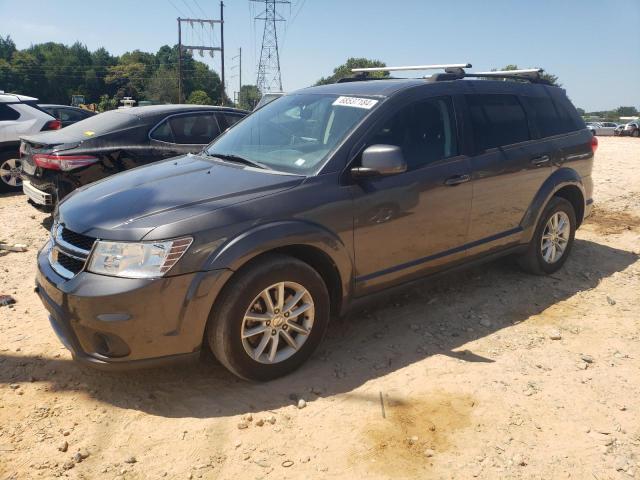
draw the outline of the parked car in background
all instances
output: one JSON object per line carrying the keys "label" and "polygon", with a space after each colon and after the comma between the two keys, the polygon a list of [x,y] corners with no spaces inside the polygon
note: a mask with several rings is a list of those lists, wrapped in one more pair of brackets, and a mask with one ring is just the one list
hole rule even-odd
{"label": "parked car in background", "polygon": [[510,254],[516,255],[525,271],[542,275],[558,271],[570,255],[575,233],[592,207],[592,165],[598,139],[591,135],[563,90],[546,84],[469,79],[457,69],[434,78],[365,80],[312,87],[285,96],[251,114],[201,152],[134,169],[76,191],[56,208],[51,237],[38,254],[37,292],[50,315],[52,327],[79,362],[101,368],[123,369],[197,358],[201,349],[209,348],[223,365],[241,378],[264,381],[284,375],[299,367],[319,346],[331,318],[345,312],[356,299],[424,276]]}
{"label": "parked car in background", "polygon": [[[59,131],[23,136],[21,145],[23,185],[23,190],[32,202],[40,206],[51,207],[75,189],[119,172],[177,155],[198,152],[226,129],[245,116],[247,112],[231,108],[191,105],[163,105],[159,106],[135,107],[102,113],[73,124]],[[182,180],[176,178],[177,184]]]}
{"label": "parked car in background", "polygon": [[613,122],[599,122],[595,123],[588,127],[594,135],[601,136],[613,136],[616,128],[618,127],[618,124]]}
{"label": "parked car in background", "polygon": [[0,91],[0,193],[22,190],[21,169],[21,162],[19,157],[20,135],[36,133],[42,131],[60,129],[61,123],[51,115],[43,110],[36,103],[38,98],[15,94],[6,94]]}
{"label": "parked car in background", "polygon": [[614,130],[614,136],[621,136],[624,130],[625,124],[619,124]]}
{"label": "parked car in background", "polygon": [[98,113],[81,108],[71,106],[48,104],[37,104],[40,108],[48,113],[61,122],[61,129],[72,124],[95,115]]}
{"label": "parked car in background", "polygon": [[283,92],[268,92],[263,95],[260,100],[256,105],[254,109],[254,111],[281,97],[285,95],[285,93]]}
{"label": "parked car in background", "polygon": [[633,121],[626,124],[621,134],[625,136],[640,137],[640,122],[638,121]]}

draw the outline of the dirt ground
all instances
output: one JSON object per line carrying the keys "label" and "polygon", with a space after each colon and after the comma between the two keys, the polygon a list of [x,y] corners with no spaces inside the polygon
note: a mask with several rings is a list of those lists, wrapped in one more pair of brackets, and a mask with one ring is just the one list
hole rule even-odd
{"label": "dirt ground", "polygon": [[[0,240],[28,244],[28,252],[0,255],[0,293],[12,294],[18,302],[12,307],[0,307],[0,480],[63,477],[85,479],[203,478],[207,479],[388,478],[536,478],[615,479],[640,478],[640,139],[601,137],[594,173],[596,212],[578,232],[572,254],[564,269],[550,277],[526,276],[508,259],[435,280],[424,281],[331,324],[327,338],[313,358],[296,373],[265,385],[239,381],[209,358],[192,367],[111,374],[84,369],[75,364],[52,332],[45,311],[33,290],[36,252],[47,236],[46,215],[29,206],[22,195],[0,197]],[[299,397],[307,401],[304,408],[296,407]]]}

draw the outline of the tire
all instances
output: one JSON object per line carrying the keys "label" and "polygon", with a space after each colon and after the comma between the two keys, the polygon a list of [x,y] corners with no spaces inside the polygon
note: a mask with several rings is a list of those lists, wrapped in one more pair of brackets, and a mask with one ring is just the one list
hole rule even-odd
{"label": "tire", "polygon": [[12,152],[10,153],[4,153],[0,154],[0,193],[17,192],[22,191],[22,181],[20,177],[16,176],[21,167],[21,163],[19,159],[14,157],[18,156]]}
{"label": "tire", "polygon": [[640,136],[640,130],[637,129],[633,131],[631,135],[636,138]]}
{"label": "tire", "polygon": [[[268,254],[240,269],[223,289],[212,310],[205,334],[211,350],[216,358],[235,375],[248,380],[267,381],[291,373],[307,360],[320,343],[326,331],[330,314],[330,301],[326,285],[316,270],[300,260],[282,254]],[[278,302],[281,282],[285,284],[284,302]],[[284,312],[289,306],[292,313],[307,308],[305,312],[293,317]],[[270,312],[264,291],[268,290],[273,306]],[[260,318],[254,322],[244,315],[254,315]],[[276,340],[276,353],[271,356],[273,344]],[[301,298],[294,304],[290,304],[299,293]],[[301,333],[299,329],[308,331],[308,336]],[[292,348],[291,340],[297,348]],[[298,328],[291,328],[294,323]]]}
{"label": "tire", "polygon": [[[519,265],[527,272],[538,275],[552,274],[563,266],[570,253],[574,241],[576,226],[576,220],[575,211],[572,204],[564,198],[558,197],[553,197],[546,206],[541,216],[532,239],[528,246],[527,250],[518,260]],[[554,259],[550,254],[555,251],[543,248],[543,236],[550,233],[552,238],[558,238],[556,245],[565,245],[559,257]],[[568,221],[569,230],[563,235],[555,235],[549,231],[551,218]],[[549,241],[545,241],[545,245],[549,245]]]}

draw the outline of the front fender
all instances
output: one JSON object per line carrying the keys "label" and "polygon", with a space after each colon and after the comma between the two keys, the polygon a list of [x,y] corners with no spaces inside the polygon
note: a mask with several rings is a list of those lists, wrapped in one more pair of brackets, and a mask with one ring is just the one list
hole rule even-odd
{"label": "front fender", "polygon": [[204,270],[211,270],[228,269],[236,271],[250,260],[261,254],[278,249],[295,246],[311,247],[325,254],[333,263],[340,277],[342,292],[345,299],[351,296],[354,273],[354,266],[352,256],[344,243],[336,234],[317,224],[302,220],[292,220],[273,222],[260,225],[242,233],[227,242],[213,253],[207,260]]}
{"label": "front fender", "polygon": [[585,189],[580,175],[574,170],[570,168],[560,168],[554,172],[543,184],[537,193],[525,214],[521,223],[523,231],[523,242],[526,243],[530,242],[540,217],[545,207],[552,197],[561,189],[567,186],[575,186],[581,191],[582,197],[582,201],[585,202]]}

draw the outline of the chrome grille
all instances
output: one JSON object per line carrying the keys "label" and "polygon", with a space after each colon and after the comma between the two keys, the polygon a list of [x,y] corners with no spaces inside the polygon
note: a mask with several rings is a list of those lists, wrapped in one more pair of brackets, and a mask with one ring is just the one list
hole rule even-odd
{"label": "chrome grille", "polygon": [[72,278],[83,270],[94,243],[96,239],[91,237],[80,234],[67,229],[56,221],[51,228],[51,249],[49,253],[49,261],[53,269],[61,276],[68,279]]}

